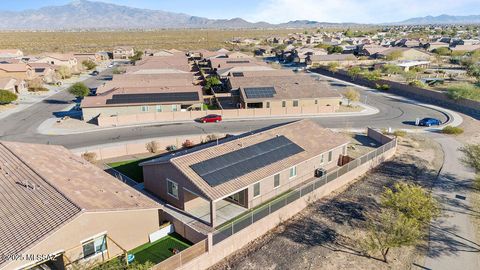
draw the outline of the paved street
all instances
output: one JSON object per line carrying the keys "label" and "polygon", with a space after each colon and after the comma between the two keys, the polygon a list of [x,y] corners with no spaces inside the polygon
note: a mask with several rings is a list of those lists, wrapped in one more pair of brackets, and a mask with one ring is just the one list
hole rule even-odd
{"label": "paved street", "polygon": [[440,135],[432,135],[442,146],[445,158],[443,167],[440,174],[433,187],[433,192],[441,201],[443,212],[443,216],[434,222],[431,226],[431,233],[429,243],[429,250],[425,265],[426,268],[436,270],[463,269],[461,270],[479,269],[480,261],[480,243],[475,237],[475,229],[470,218],[479,214],[472,209],[472,201],[469,197],[469,191],[472,186],[472,181],[474,177],[474,172],[470,168],[466,168],[460,161],[462,154],[458,149],[461,145],[458,141],[451,137]]}
{"label": "paved street", "polygon": [[[178,124],[162,124],[147,126],[127,127],[110,130],[105,130],[77,135],[66,135],[52,136],[36,134],[36,129],[43,121],[51,117],[53,113],[62,110],[71,102],[73,97],[63,91],[42,102],[34,105],[21,112],[12,115],[3,120],[0,129],[0,139],[17,141],[58,144],[63,145],[68,148],[76,148],[94,145],[167,136],[187,135],[191,134],[230,133],[237,133],[295,120],[296,119],[258,120],[249,120],[211,124],[188,123]],[[378,108],[380,112],[376,115],[348,117],[325,117],[312,119],[326,127],[333,128],[364,128],[368,126],[380,128],[412,128],[412,122],[415,118],[432,117],[438,118],[442,121],[448,120],[444,114],[436,110],[386,96],[374,90],[359,89],[362,103],[366,100],[368,105]],[[340,92],[345,90],[347,85],[332,79],[321,76],[321,80],[325,80]],[[90,88],[94,88],[103,83],[102,76],[109,75],[104,72],[97,78],[90,78],[86,82]]]}

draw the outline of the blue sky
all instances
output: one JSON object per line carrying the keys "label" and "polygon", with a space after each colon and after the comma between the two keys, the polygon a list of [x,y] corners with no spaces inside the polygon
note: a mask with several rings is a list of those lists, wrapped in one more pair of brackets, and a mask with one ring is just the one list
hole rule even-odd
{"label": "blue sky", "polygon": [[[346,0],[224,0],[207,0],[203,1],[193,0],[103,0],[103,2],[109,2],[133,7],[164,10],[217,19],[226,18],[241,17],[250,21],[264,21],[276,23],[299,19],[304,19],[333,22],[349,22],[372,23],[400,21],[408,18],[421,16],[446,14],[453,15],[480,15],[480,6],[477,0]],[[34,9],[44,6],[68,4],[71,0],[0,0],[0,10],[15,10]]]}

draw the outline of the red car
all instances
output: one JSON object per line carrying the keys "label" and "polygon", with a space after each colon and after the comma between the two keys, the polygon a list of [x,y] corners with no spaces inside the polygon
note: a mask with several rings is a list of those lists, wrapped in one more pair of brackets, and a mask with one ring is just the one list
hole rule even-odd
{"label": "red car", "polygon": [[220,115],[212,114],[201,118],[199,118],[199,122],[205,123],[210,122],[218,122],[222,121],[222,116]]}

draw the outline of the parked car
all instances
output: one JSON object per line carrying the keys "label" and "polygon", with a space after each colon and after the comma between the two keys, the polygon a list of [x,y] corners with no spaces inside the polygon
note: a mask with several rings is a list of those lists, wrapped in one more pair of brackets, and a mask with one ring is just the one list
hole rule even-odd
{"label": "parked car", "polygon": [[222,121],[222,117],[221,115],[211,114],[204,117],[199,118],[198,121],[203,123],[214,122],[218,122]]}
{"label": "parked car", "polygon": [[424,118],[419,121],[419,126],[425,126],[429,127],[435,125],[439,126],[440,125],[442,124],[440,120],[433,118]]}
{"label": "parked car", "polygon": [[92,77],[93,76],[97,76],[99,73],[99,72],[95,70],[96,71],[91,72]]}

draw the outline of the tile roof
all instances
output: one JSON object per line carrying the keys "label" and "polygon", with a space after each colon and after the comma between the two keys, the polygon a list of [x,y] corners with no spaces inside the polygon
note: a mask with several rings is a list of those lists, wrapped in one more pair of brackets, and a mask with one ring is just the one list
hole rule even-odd
{"label": "tile roof", "polygon": [[130,74],[114,75],[112,81],[107,82],[103,85],[97,88],[97,95],[107,91],[114,88],[139,87],[139,86],[146,87],[178,86],[193,86],[193,73],[180,73],[158,74]]}
{"label": "tile roof", "polygon": [[352,54],[332,54],[328,55],[312,55],[307,57],[312,61],[350,61],[357,60],[357,58]]}
{"label": "tile roof", "polygon": [[[16,154],[3,143],[0,144],[0,254],[20,254],[26,248],[35,243],[66,222],[74,217],[81,212],[81,207],[70,200],[41,175],[34,170],[27,164]],[[0,266],[6,262],[4,258],[0,256]],[[24,153],[34,154],[33,153],[25,151]]]}
{"label": "tile roof", "polygon": [[[270,100],[306,99],[323,98],[339,98],[341,95],[325,82],[317,81],[309,75],[292,75],[288,76],[273,76],[251,77],[230,77],[230,82],[233,89],[239,89],[244,100],[250,102],[267,99]],[[276,93],[273,98],[252,99],[247,97],[245,93],[245,88],[254,88],[257,87],[274,87]]]}
{"label": "tile roof", "polygon": [[27,64],[23,63],[17,63],[13,64],[0,64],[0,70],[3,70],[7,72],[25,72],[27,71],[29,67]]}
{"label": "tile roof", "polygon": [[[245,134],[234,139],[224,141],[217,145],[195,148],[184,154],[178,154],[156,159],[142,163],[141,166],[150,166],[160,163],[169,162],[179,169],[204,195],[212,200],[220,199],[260,180],[287,169],[306,160],[310,159],[337,147],[349,143],[349,138],[322,127],[318,124],[310,120],[302,120],[257,132],[252,134]],[[212,187],[193,170],[190,166],[194,164],[262,142],[282,135],[305,150],[297,154],[288,157],[284,159],[250,172],[230,181]]]}

